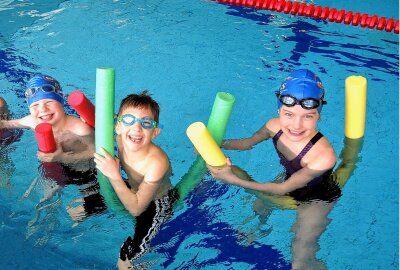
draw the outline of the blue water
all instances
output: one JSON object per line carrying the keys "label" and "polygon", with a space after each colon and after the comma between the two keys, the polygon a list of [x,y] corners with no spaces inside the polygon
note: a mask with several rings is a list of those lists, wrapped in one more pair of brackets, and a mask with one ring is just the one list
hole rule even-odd
{"label": "blue water", "polygon": [[[329,269],[398,269],[399,210],[398,206],[399,142],[399,43],[397,34],[282,14],[203,1],[51,1],[0,1],[0,95],[7,100],[15,118],[28,113],[23,96],[24,85],[32,74],[40,72],[54,76],[60,81],[66,94],[80,88],[93,102],[95,98],[95,71],[97,67],[114,67],[116,71],[116,109],[123,96],[148,88],[161,106],[161,119],[164,129],[156,141],[169,155],[174,173],[172,183],[180,183],[196,159],[192,146],[185,133],[187,127],[194,121],[207,121],[216,93],[224,90],[233,94],[236,100],[226,133],[226,138],[238,138],[250,135],[276,113],[276,101],[273,94],[290,70],[302,67],[314,70],[324,82],[328,104],[324,109],[319,126],[323,134],[328,137],[339,157],[344,145],[344,80],[351,75],[362,75],[368,79],[367,116],[364,142],[355,171],[344,187],[343,194],[329,214],[330,222],[321,235],[316,256]],[[2,240],[0,269],[114,269],[120,246],[127,237],[133,234],[134,220],[109,210],[75,223],[66,210],[73,200],[81,198],[79,186],[69,184],[51,198],[51,205],[41,212],[36,209],[46,183],[38,183],[27,198],[22,198],[38,175],[37,148],[33,132],[25,131],[19,140],[1,154],[0,218],[1,222],[0,236]],[[170,221],[164,225],[152,243],[152,250],[140,260],[147,269],[291,269],[293,226],[296,221],[296,210],[274,209],[263,223],[253,210],[254,196],[239,188],[220,184],[207,174],[185,199]],[[260,182],[270,181],[282,171],[270,141],[245,152],[227,152],[234,162]],[[314,4],[398,19],[398,1],[392,1],[381,4],[371,1],[313,1]]]}

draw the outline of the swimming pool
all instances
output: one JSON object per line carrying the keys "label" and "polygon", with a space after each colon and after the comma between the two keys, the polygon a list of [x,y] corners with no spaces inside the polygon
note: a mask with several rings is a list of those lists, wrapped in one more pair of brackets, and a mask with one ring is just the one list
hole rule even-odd
{"label": "swimming pool", "polygon": [[[324,109],[319,128],[330,140],[337,154],[343,149],[344,105],[344,79],[351,75],[362,75],[368,79],[367,121],[364,142],[356,170],[344,187],[343,194],[329,215],[330,222],[320,239],[316,256],[330,269],[398,269],[398,148],[399,115],[398,34],[333,23],[205,1],[57,1],[46,3],[38,1],[0,1],[1,48],[0,61],[0,95],[7,100],[16,117],[28,113],[23,98],[23,86],[33,73],[42,72],[57,77],[66,93],[80,88],[94,102],[95,72],[96,67],[114,67],[116,71],[116,105],[129,92],[149,89],[161,106],[161,121],[164,127],[156,142],[169,154],[174,172],[173,184],[179,183],[197,159],[184,131],[194,121],[207,121],[217,91],[231,92],[236,99],[225,137],[244,137],[258,129],[268,118],[276,114],[276,102],[272,94],[290,70],[301,67],[309,68],[319,74],[325,86],[328,104]],[[93,215],[80,222],[73,221],[65,209],[81,196],[82,186],[67,185],[55,194],[43,210],[39,204],[46,183],[40,182],[33,186],[29,196],[23,196],[38,176],[35,139],[32,132],[26,131],[7,153],[2,151],[0,199],[1,235],[2,241],[0,267],[6,269],[113,269],[121,244],[133,232],[134,220],[109,210]],[[140,260],[150,269],[290,269],[292,254],[293,225],[296,221],[296,211],[275,209],[262,224],[252,208],[255,197],[241,189],[217,183],[208,174],[186,198],[183,204],[153,240],[152,250]],[[271,143],[263,143],[249,152],[228,152],[233,161],[260,181],[269,181],[282,171]],[[398,4],[395,0],[380,6],[371,1],[312,1],[316,4],[398,18]]]}

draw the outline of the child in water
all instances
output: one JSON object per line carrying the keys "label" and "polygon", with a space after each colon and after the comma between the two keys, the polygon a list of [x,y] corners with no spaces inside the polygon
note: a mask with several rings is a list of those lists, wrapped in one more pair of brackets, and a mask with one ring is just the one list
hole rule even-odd
{"label": "child in water", "polygon": [[64,96],[59,82],[51,76],[39,74],[32,77],[27,83],[25,93],[26,101],[31,114],[19,119],[5,120],[0,120],[0,129],[9,128],[29,128],[33,130],[40,123],[48,123],[52,125],[55,139],[57,143],[57,150],[53,153],[48,153],[38,152],[38,156],[41,161],[51,162],[56,161],[67,165],[76,169],[81,168],[89,168],[89,161],[92,157],[94,152],[94,130],[80,119],[77,117],[65,114],[64,109]]}
{"label": "child in water", "polygon": [[[131,269],[134,261],[146,252],[148,243],[158,230],[163,222],[171,216],[173,203],[176,199],[176,192],[172,187],[170,180],[171,170],[169,158],[163,150],[152,142],[160,133],[160,129],[158,125],[160,109],[158,103],[151,98],[145,91],[139,94],[131,94],[124,98],[121,103],[115,128],[117,140],[119,159],[114,158],[103,149],[100,150],[104,157],[98,154],[94,154],[96,166],[110,181],[118,197],[127,210],[136,218],[135,233],[133,239],[129,236],[121,248],[118,263],[119,269]],[[126,183],[120,174],[120,162],[128,177],[128,181]]]}
{"label": "child in water", "polygon": [[[266,124],[251,137],[244,139],[236,139],[223,141],[222,147],[226,149],[249,150],[255,145],[265,140],[272,139],[281,163],[285,170],[285,177],[283,181],[261,183],[254,181],[248,177],[240,178],[236,168],[228,158],[228,166],[221,168],[208,167],[214,177],[227,183],[262,192],[269,194],[288,195],[295,199],[297,203],[296,223],[292,227],[294,234],[292,244],[292,269],[327,269],[325,264],[315,256],[319,249],[318,240],[330,222],[328,215],[333,208],[337,199],[341,196],[341,191],[332,171],[336,162],[336,156],[330,143],[317,129],[317,125],[323,105],[327,103],[324,98],[324,89],[321,81],[312,71],[301,69],[292,72],[281,85],[280,89],[276,92],[279,117],[270,119]],[[257,205],[257,212],[270,212],[270,209]]]}
{"label": "child in water", "polygon": [[[0,128],[0,148],[1,150],[4,145],[4,147],[14,142],[15,141],[19,140],[22,133],[18,130],[9,129],[5,128],[4,129]],[[0,98],[0,121],[9,119],[10,115],[6,101],[1,97]]]}
{"label": "child in water", "polygon": [[285,182],[263,183],[244,180],[233,173],[230,160],[228,158],[228,166],[221,168],[208,167],[214,177],[227,183],[271,194],[284,195],[290,195],[298,201],[320,200],[329,201],[340,196],[340,190],[335,182],[331,181],[330,175],[336,162],[336,155],[330,143],[317,129],[317,125],[323,105],[327,103],[324,98],[324,90],[321,80],[312,72],[306,69],[299,69],[291,73],[282,84],[280,88],[276,93],[279,117],[270,119],[264,126],[249,138],[226,140],[222,142],[222,148],[230,150],[250,150],[254,145],[271,138],[286,172]]}

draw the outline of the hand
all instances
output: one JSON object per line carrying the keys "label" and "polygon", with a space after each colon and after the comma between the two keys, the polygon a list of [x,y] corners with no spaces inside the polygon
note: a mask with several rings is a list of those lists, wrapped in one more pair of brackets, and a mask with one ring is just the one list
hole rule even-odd
{"label": "hand", "polygon": [[96,153],[94,153],[94,161],[96,164],[96,168],[100,170],[110,181],[112,180],[121,178],[120,171],[120,163],[119,159],[115,158],[114,158],[106,151],[102,148],[100,148],[100,152],[104,155],[104,157]]}
{"label": "hand", "polygon": [[39,159],[40,160],[44,162],[52,162],[61,161],[64,154],[61,144],[57,143],[56,144],[56,151],[52,153],[46,153],[39,151],[38,150],[37,155]]}
{"label": "hand", "polygon": [[225,166],[221,167],[215,167],[208,165],[207,166],[210,172],[214,178],[218,179],[224,181],[222,182],[230,183],[230,179],[232,175],[234,175],[232,171],[232,163],[230,159],[228,157],[227,159],[227,163]]}

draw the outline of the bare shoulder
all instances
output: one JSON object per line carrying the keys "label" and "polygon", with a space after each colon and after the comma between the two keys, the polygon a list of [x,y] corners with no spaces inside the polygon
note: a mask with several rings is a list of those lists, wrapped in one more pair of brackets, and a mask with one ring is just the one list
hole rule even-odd
{"label": "bare shoulder", "polygon": [[166,153],[159,147],[155,145],[154,144],[147,160],[148,164],[148,168],[147,172],[145,176],[145,181],[148,182],[152,183],[161,182],[164,177],[170,170],[170,162],[168,157]]}
{"label": "bare shoulder", "polygon": [[315,144],[310,152],[309,160],[308,164],[311,169],[321,169],[326,170],[332,168],[336,163],[336,154],[332,146],[328,140],[324,137],[323,137]]}
{"label": "bare shoulder", "polygon": [[271,137],[273,137],[281,128],[279,120],[279,118],[272,118],[267,122],[265,126],[268,130],[270,134]]}
{"label": "bare shoulder", "polygon": [[74,116],[68,115],[67,116],[67,126],[66,128],[72,132],[80,136],[87,136],[92,134],[93,132],[93,128],[89,126],[89,125],[85,123],[80,119]]}

